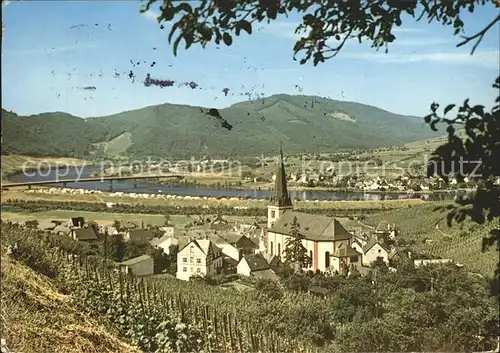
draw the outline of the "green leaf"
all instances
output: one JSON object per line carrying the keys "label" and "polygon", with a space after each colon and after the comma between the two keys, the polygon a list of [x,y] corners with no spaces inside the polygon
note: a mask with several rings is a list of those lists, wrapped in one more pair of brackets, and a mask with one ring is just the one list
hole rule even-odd
{"label": "green leaf", "polygon": [[186,12],[191,14],[192,13],[192,9],[190,5],[188,3],[184,2],[177,6],[177,9],[182,10]]}
{"label": "green leaf", "polygon": [[306,14],[303,18],[303,22],[306,23],[311,24],[309,23],[314,23],[316,18],[311,14]]}
{"label": "green leaf", "polygon": [[482,117],[484,116],[484,106],[480,105],[477,105],[471,108],[472,112]]}
{"label": "green leaf", "polygon": [[163,10],[161,16],[160,14],[160,18],[165,20],[166,21],[171,21],[174,17],[176,12],[175,8],[169,7],[168,7]]}
{"label": "green leaf", "polygon": [[173,50],[174,56],[177,56],[177,50],[181,40],[183,38],[180,34],[176,39],[173,45]]}
{"label": "green leaf", "polygon": [[240,20],[238,23],[238,27],[244,30],[249,34],[252,34],[252,27],[251,25],[248,21],[244,20]]}
{"label": "green leaf", "polygon": [[451,104],[447,106],[446,107],[444,110],[444,115],[445,115],[451,110],[455,107],[455,104]]}
{"label": "green leaf", "polygon": [[180,22],[178,22],[173,25],[168,37],[169,44],[170,42],[171,44],[171,42],[173,35],[179,26],[180,24]]}
{"label": "green leaf", "polygon": [[223,41],[227,46],[231,46],[232,44],[232,38],[230,34],[226,32],[225,32],[222,37]]}

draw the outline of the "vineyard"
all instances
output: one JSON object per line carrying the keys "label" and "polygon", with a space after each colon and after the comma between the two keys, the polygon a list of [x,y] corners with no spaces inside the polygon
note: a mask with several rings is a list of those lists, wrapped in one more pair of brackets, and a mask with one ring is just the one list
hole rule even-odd
{"label": "vineyard", "polygon": [[[239,292],[233,289],[212,286],[200,281],[185,282],[163,276],[154,276],[138,278],[122,273],[114,262],[83,253],[83,245],[67,237],[26,230],[11,223],[2,224],[2,299],[11,298],[10,304],[28,302],[30,292],[45,294],[40,285],[29,285],[20,280],[17,287],[5,286],[13,272],[9,264],[21,264],[35,270],[35,276],[50,279],[52,285],[51,298],[57,298],[43,306],[37,301],[33,306],[33,314],[25,313],[26,321],[38,320],[32,324],[44,331],[46,340],[40,347],[57,344],[46,337],[76,337],[84,348],[74,349],[50,348],[55,352],[75,351],[82,352],[134,352],[134,347],[144,352],[201,353],[269,352],[299,353],[364,352],[368,348],[373,351],[467,351],[488,350],[495,344],[498,331],[498,299],[492,295],[486,281],[452,265],[416,268],[410,263],[403,264],[395,273],[381,267],[378,275],[379,297],[375,300],[373,277],[311,274],[280,275],[280,282],[256,282],[255,290]],[[4,330],[9,348],[28,353],[37,351],[20,349],[15,344],[32,329],[19,326],[19,330]],[[61,318],[53,313],[73,305],[79,314],[80,324],[60,323]],[[331,290],[331,294],[325,298],[318,298],[307,294],[308,283],[300,290],[304,282],[315,283]],[[102,328],[84,331],[85,317],[99,318],[99,322],[109,336],[104,336]],[[5,316],[7,327],[16,316],[17,312]],[[38,319],[41,310],[51,314],[44,320]],[[38,342],[41,338],[31,333],[31,341]],[[81,338],[74,332],[81,332]]]}
{"label": "vineyard", "polygon": [[[104,318],[109,322],[115,323],[114,328],[133,345],[147,352],[301,352],[320,352],[321,341],[326,332],[314,331],[325,323],[324,310],[320,310],[321,300],[302,295],[298,297],[293,295],[279,302],[263,303],[248,295],[190,282],[182,283],[173,279],[138,279],[118,271],[111,262],[105,262],[102,258],[78,256],[78,244],[61,237],[32,232],[9,229],[2,227],[2,254],[7,245],[11,245],[11,257],[24,263],[38,272],[53,279],[64,292],[72,293],[80,306],[94,316]],[[307,316],[307,320],[301,317],[294,318],[297,311]]]}
{"label": "vineyard", "polygon": [[399,238],[395,241],[402,246],[408,246],[414,251],[420,254],[430,255],[434,257],[449,258],[466,266],[470,271],[479,273],[486,276],[492,276],[498,262],[498,252],[492,249],[485,253],[481,254],[482,241],[483,237],[487,236],[493,225],[478,225],[467,220],[460,224],[455,224],[451,227],[447,226],[446,218],[447,210],[439,208],[450,204],[446,202],[436,202],[431,204],[414,205],[408,208],[392,210],[375,214],[367,215],[364,222],[375,227],[382,220],[395,224],[400,231]]}

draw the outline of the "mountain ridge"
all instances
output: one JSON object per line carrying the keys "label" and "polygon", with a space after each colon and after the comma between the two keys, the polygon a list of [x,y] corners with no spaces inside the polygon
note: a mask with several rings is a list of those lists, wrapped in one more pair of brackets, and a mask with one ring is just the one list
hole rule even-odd
{"label": "mountain ridge", "polygon": [[219,116],[214,116],[207,107],[165,103],[105,116],[82,118],[63,112],[45,113],[27,116],[20,116],[2,109],[2,127],[3,133],[2,154],[19,154],[39,156],[54,156],[83,158],[93,154],[105,154],[105,144],[127,132],[130,136],[130,143],[124,144],[124,150],[113,148],[114,153],[136,156],[177,156],[182,157],[198,155],[242,156],[273,153],[281,140],[288,153],[334,152],[339,149],[363,149],[399,145],[440,135],[424,125],[423,120],[413,116],[396,114],[374,106],[353,102],[339,101],[316,96],[278,94],[256,100],[237,102],[225,108],[218,109]]}

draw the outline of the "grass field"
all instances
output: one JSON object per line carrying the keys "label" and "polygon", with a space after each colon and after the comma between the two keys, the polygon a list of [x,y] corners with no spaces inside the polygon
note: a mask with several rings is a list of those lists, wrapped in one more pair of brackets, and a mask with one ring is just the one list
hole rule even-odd
{"label": "grass field", "polygon": [[452,227],[448,227],[446,223],[447,210],[437,208],[450,204],[446,202],[435,202],[382,212],[375,214],[367,215],[363,222],[375,227],[381,220],[385,220],[396,225],[400,230],[401,238],[407,241],[415,241],[411,248],[418,252],[450,259],[463,264],[472,271],[485,275],[492,275],[499,259],[498,253],[493,249],[485,253],[481,253],[482,238],[490,233],[493,225],[477,225],[468,220],[460,224],[454,223]]}
{"label": "grass field", "polygon": [[[2,220],[21,221],[36,219],[40,221],[61,220],[68,220],[72,217],[80,216],[89,221],[94,221],[103,225],[111,225],[115,219],[122,222],[133,221],[140,225],[142,221],[146,225],[154,225],[163,226],[165,222],[165,217],[161,215],[133,214],[115,213],[92,212],[64,210],[53,210],[55,211],[33,212],[22,212],[18,213],[12,212],[1,212]],[[184,215],[170,215],[170,223],[177,227],[181,227],[197,219],[197,216],[195,215],[189,217]],[[251,223],[254,219],[253,217],[233,216],[224,216],[224,218],[230,222],[246,222]]]}
{"label": "grass field", "polygon": [[132,137],[129,131],[121,134],[113,139],[109,141],[96,144],[95,145],[103,148],[106,155],[112,157],[118,156],[124,154],[128,148],[132,145]]}

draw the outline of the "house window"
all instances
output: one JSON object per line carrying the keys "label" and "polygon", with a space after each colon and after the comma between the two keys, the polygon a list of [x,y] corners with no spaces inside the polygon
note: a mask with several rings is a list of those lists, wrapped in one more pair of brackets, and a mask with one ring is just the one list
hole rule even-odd
{"label": "house window", "polygon": [[195,271],[194,270],[193,267],[190,267],[190,271],[191,273]]}
{"label": "house window", "polygon": [[196,271],[198,273],[202,272],[201,271],[201,268],[197,268]]}
{"label": "house window", "polygon": [[350,256],[350,261],[351,263],[358,262],[358,256],[352,256],[351,258]]}
{"label": "house window", "polygon": [[275,254],[274,253],[274,245],[272,241],[270,244],[270,249],[271,247],[270,252],[271,250],[271,255]]}
{"label": "house window", "polygon": [[280,256],[281,254],[281,245],[279,242],[277,245],[277,256]]}
{"label": "house window", "polygon": [[185,256],[183,259],[184,264],[185,263],[187,262],[187,258]]}
{"label": "house window", "polygon": [[197,264],[201,264],[201,258],[197,258],[196,261],[197,259]]}
{"label": "house window", "polygon": [[330,254],[327,250],[327,252],[325,252],[325,268],[328,268],[330,265]]}
{"label": "house window", "polygon": [[379,248],[378,253],[381,253],[381,249],[380,250]]}
{"label": "house window", "polygon": [[273,218],[275,218],[275,212],[276,214],[275,210],[272,210],[271,213],[271,218],[275,219]]}
{"label": "house window", "polygon": [[187,272],[187,267],[183,267],[183,272]]}
{"label": "house window", "polygon": [[190,256],[190,263],[194,263],[194,257],[192,256]]}

